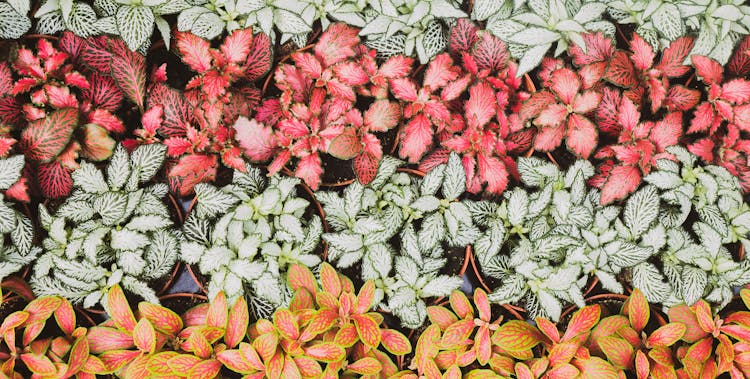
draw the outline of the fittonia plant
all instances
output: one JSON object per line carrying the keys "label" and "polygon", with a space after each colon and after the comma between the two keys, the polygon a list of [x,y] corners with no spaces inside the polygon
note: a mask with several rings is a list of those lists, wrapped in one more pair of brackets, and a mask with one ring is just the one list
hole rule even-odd
{"label": "fittonia plant", "polygon": [[202,274],[209,275],[208,293],[211,298],[222,290],[232,302],[242,296],[246,297],[257,317],[269,317],[276,308],[287,305],[292,295],[286,283],[286,271],[291,264],[299,264],[312,268],[317,267],[322,260],[315,253],[323,230],[321,219],[316,215],[306,221],[304,216],[309,204],[307,200],[296,196],[296,186],[301,182],[297,179],[273,176],[266,181],[261,171],[248,165],[245,173],[235,170],[232,182],[220,188],[207,184],[200,184],[195,187],[196,196],[195,205],[181,231],[186,241],[181,244],[181,257],[185,262],[196,265]]}
{"label": "fittonia plant", "polygon": [[[421,179],[395,170],[402,162],[391,157],[384,157],[374,180],[366,186],[356,182],[346,188],[342,196],[332,192],[317,192],[316,197],[323,204],[326,218],[334,232],[324,234],[323,238],[328,244],[328,259],[342,269],[361,263],[363,280],[376,280],[376,300],[400,317],[403,325],[412,328],[420,326],[426,316],[426,306],[423,299],[438,296],[445,296],[462,283],[462,279],[438,274],[446,264],[445,253],[452,248],[460,250],[473,242],[479,232],[465,203],[456,199],[465,191],[465,174],[458,155],[452,153],[447,164],[439,165]],[[400,250],[398,255],[390,245],[398,234]]]}
{"label": "fittonia plant", "polygon": [[169,190],[164,183],[146,185],[160,169],[165,158],[166,147],[162,145],[140,146],[130,154],[119,144],[106,170],[106,175],[92,163],[82,162],[80,168],[73,173],[74,191],[52,214],[43,204],[39,208],[41,225],[49,235],[42,241],[43,253],[34,265],[30,285],[38,296],[61,296],[89,308],[101,302],[110,287],[118,283],[126,290],[150,302],[159,303],[154,290],[148,284],[170,272],[178,256],[179,248],[168,209],[162,200]]}
{"label": "fittonia plant", "polygon": [[[732,287],[747,284],[750,280],[750,263],[747,259],[738,262],[731,252],[739,242],[746,250],[750,247],[750,208],[744,203],[738,181],[726,169],[716,166],[696,166],[696,157],[679,147],[673,147],[668,150],[676,157],[677,162],[665,159],[658,160],[658,170],[648,175],[644,180],[659,188],[660,208],[659,222],[664,225],[667,238],[654,238],[652,244],[654,249],[659,251],[658,257],[662,263],[661,270],[651,263],[645,263],[633,269],[633,285],[641,288],[649,301],[671,305],[683,302],[690,304],[703,298],[723,308],[733,296]],[[688,226],[693,214],[697,215],[697,221]],[[697,238],[697,243],[688,231],[692,230]]]}
{"label": "fittonia plant", "polygon": [[0,1],[0,39],[18,39],[30,29],[31,23],[28,14],[31,5],[29,0],[7,0],[5,1]]}
{"label": "fittonia plant", "polygon": [[[0,193],[0,280],[18,271],[25,265],[30,263],[39,253],[41,249],[33,244],[34,231],[32,221],[21,213],[14,209],[12,204],[5,201],[5,195]],[[0,160],[0,191],[5,191],[12,187],[21,177],[21,171],[24,166],[24,158],[20,154],[12,157]]]}
{"label": "fittonia plant", "polygon": [[[553,44],[557,44],[553,55],[558,56],[567,50],[570,45],[576,44],[585,50],[586,44],[583,37],[585,33],[599,31],[610,37],[614,37],[615,27],[610,22],[602,19],[602,15],[608,6],[604,2],[590,1],[539,0],[526,2],[514,1],[515,6],[500,6],[487,21],[486,28],[509,44],[509,50],[514,57],[519,59],[518,75],[520,76],[538,66]],[[482,15],[474,13],[472,17],[479,18],[485,17],[494,6],[482,4]]]}

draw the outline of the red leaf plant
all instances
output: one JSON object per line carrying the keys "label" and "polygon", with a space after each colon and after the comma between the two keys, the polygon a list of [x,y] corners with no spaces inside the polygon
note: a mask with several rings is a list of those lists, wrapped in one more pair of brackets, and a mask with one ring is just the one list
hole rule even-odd
{"label": "red leaf plant", "polygon": [[679,110],[683,111],[691,109],[699,102],[700,92],[681,85],[670,86],[669,79],[680,77],[687,73],[690,67],[682,64],[695,43],[693,37],[686,36],[676,39],[662,53],[658,64],[654,64],[656,55],[651,45],[638,35],[634,33],[630,43],[631,53],[620,50],[614,52],[606,71],[605,79],[620,87],[625,88],[624,95],[630,99],[640,108],[644,103],[644,98],[649,100],[651,113],[655,113],[664,106],[669,111]]}
{"label": "red leaf plant", "polygon": [[[480,192],[483,188],[492,193],[499,194],[506,189],[510,175],[518,177],[513,155],[529,149],[534,130],[525,128],[516,114],[528,94],[519,90],[522,81],[515,76],[517,65],[510,61],[506,45],[498,38],[487,32],[482,32],[467,19],[461,19],[451,31],[449,53],[439,54],[428,66],[423,79],[423,86],[419,90],[413,81],[405,78],[390,81],[395,97],[407,103],[404,110],[405,126],[400,136],[400,155],[412,162],[420,162],[420,170],[427,171],[447,161],[450,152],[456,152],[462,155],[462,161],[467,177],[467,191],[474,193]],[[436,138],[438,146],[434,151],[423,157],[433,145]],[[468,101],[465,95],[468,91]]]}
{"label": "red leaf plant", "polygon": [[[124,95],[138,104],[135,94],[143,91],[144,82],[141,77],[145,74],[145,58],[128,50],[121,40],[108,37],[85,40],[66,31],[58,42],[59,51],[49,40],[39,39],[36,46],[36,53],[25,47],[20,48],[13,68],[20,78],[15,83],[10,93],[16,97],[20,119],[15,125],[21,129],[19,148],[37,169],[36,178],[43,195],[49,198],[58,198],[67,195],[72,188],[71,172],[78,167],[78,157],[96,161],[106,160],[111,155],[116,141],[109,135],[125,132],[123,122],[114,114],[120,109]],[[4,119],[9,120],[6,113]]]}
{"label": "red leaf plant", "polygon": [[750,191],[750,165],[748,165],[748,156],[750,152],[750,142],[747,138],[747,134],[750,130],[750,82],[733,69],[743,66],[750,48],[740,45],[727,65],[731,79],[725,78],[724,68],[713,59],[703,56],[695,55],[691,57],[695,72],[707,86],[707,99],[699,104],[694,110],[687,134],[695,135],[697,139],[688,145],[688,149],[706,162],[721,165],[738,178],[744,191]]}
{"label": "red leaf plant", "polygon": [[[265,99],[256,114],[257,121],[273,127],[272,137],[260,129],[252,135],[265,137],[271,141],[262,145],[276,145],[272,161],[269,166],[269,175],[278,172],[294,158],[296,162],[294,174],[315,190],[320,186],[323,169],[320,153],[325,153],[342,160],[353,160],[354,171],[360,181],[365,184],[374,179],[382,153],[382,146],[374,132],[384,132],[398,126],[401,116],[401,108],[399,104],[388,99],[388,81],[402,79],[410,72],[413,59],[400,56],[393,56],[378,66],[374,51],[361,44],[355,28],[339,23],[329,27],[322,35],[311,53],[301,51],[290,54],[294,64],[280,64],[275,73],[275,84],[282,93],[278,99]],[[355,103],[370,102],[369,108],[363,113],[356,108]]]}
{"label": "red leaf plant", "polygon": [[[177,48],[186,64],[197,73],[187,84],[184,94],[166,85],[166,66],[161,66],[153,70],[146,109],[142,117],[142,128],[135,131],[136,139],[126,140],[126,146],[133,147],[137,144],[163,142],[168,148],[167,175],[172,192],[181,195],[190,195],[197,183],[214,181],[220,163],[229,168],[244,171],[243,144],[252,143],[257,136],[250,125],[242,117],[249,117],[260,99],[260,90],[252,84],[270,70],[272,55],[270,40],[264,33],[253,35],[251,28],[233,31],[218,48],[211,48],[210,42],[187,32],[176,34]],[[256,151],[244,151],[249,159],[255,161],[267,159],[265,155]]]}
{"label": "red leaf plant", "polygon": [[622,307],[621,314],[607,317],[601,320],[597,326],[593,329],[590,341],[590,351],[594,354],[602,355],[620,371],[620,375],[624,376],[626,372],[635,372],[638,379],[657,378],[676,378],[674,355],[672,348],[685,335],[686,327],[683,323],[676,322],[668,323],[651,332],[649,336],[645,331],[650,319],[650,307],[641,291],[636,288]]}
{"label": "red leaf plant", "polygon": [[0,378],[22,379],[24,372],[29,377],[27,372],[31,373],[33,378],[40,378],[44,377],[92,379],[96,378],[96,373],[102,371],[104,365],[97,357],[90,354],[86,328],[76,326],[76,317],[72,306],[68,301],[58,297],[42,297],[33,300],[22,310],[11,313],[0,323]]}
{"label": "red leaf plant", "polygon": [[619,106],[610,105],[612,109],[617,112],[617,119],[622,128],[617,139],[616,143],[602,147],[594,156],[598,159],[605,159],[604,163],[599,166],[597,174],[591,179],[590,184],[601,189],[601,204],[608,204],[624,198],[635,190],[641,182],[643,176],[648,174],[659,158],[672,158],[670,154],[665,151],[667,147],[677,144],[683,132],[682,125],[682,112],[671,112],[658,121],[641,121],[641,114],[634,103],[626,96],[620,97],[615,93],[611,101]]}
{"label": "red leaf plant", "polygon": [[703,300],[696,302],[693,306],[681,305],[671,307],[668,312],[670,321],[684,324],[687,330],[682,338],[683,344],[677,349],[676,356],[682,366],[677,372],[677,378],[715,378],[727,372],[732,379],[742,379],[750,376],[750,311],[750,290],[744,288],[740,294],[746,310],[732,313],[723,319],[719,315],[714,315],[708,303]]}
{"label": "red leaf plant", "polygon": [[[14,85],[11,70],[4,61],[0,65],[0,158],[7,158],[17,141],[11,133],[20,119],[21,111],[20,104],[14,96],[10,95]],[[28,180],[23,174],[19,180],[4,192],[4,196],[11,199],[23,202],[29,202],[30,198],[28,192]]]}

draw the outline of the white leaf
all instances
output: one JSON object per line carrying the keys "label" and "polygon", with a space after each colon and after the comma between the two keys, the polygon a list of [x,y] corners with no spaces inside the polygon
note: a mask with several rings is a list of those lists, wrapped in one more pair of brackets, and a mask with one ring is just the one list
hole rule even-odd
{"label": "white leaf", "polygon": [[507,197],[507,208],[508,220],[511,225],[519,226],[523,225],[528,211],[529,201],[528,196],[525,191],[520,188],[515,188]]}
{"label": "white leaf", "polygon": [[139,181],[143,183],[149,181],[158,171],[161,167],[164,160],[167,148],[161,144],[150,144],[148,145],[143,145],[136,148],[131,155],[132,166],[131,170],[140,172]]}
{"label": "white leaf", "polygon": [[136,250],[148,246],[149,240],[147,236],[141,233],[126,229],[120,230],[112,230],[110,234],[111,241],[110,242],[110,248],[117,250]]}
{"label": "white leaf", "polygon": [[551,46],[551,44],[543,44],[532,48],[525,52],[519,63],[516,75],[518,77],[520,77],[534,68],[538,66],[544,56]]}
{"label": "white leaf", "polygon": [[669,40],[672,41],[685,34],[684,25],[682,21],[679,9],[674,4],[666,3],[662,3],[662,5],[656,10],[652,16],[653,23],[658,26],[659,33]]}
{"label": "white leaf", "polygon": [[544,28],[534,27],[529,27],[513,35],[507,40],[510,42],[530,46],[534,46],[547,45],[560,39],[561,38],[560,34]]}
{"label": "white leaf", "polygon": [[0,190],[6,190],[18,181],[25,163],[24,156],[22,155],[18,155],[5,159],[0,159]]}
{"label": "white leaf", "polygon": [[631,196],[627,202],[623,214],[623,219],[630,232],[634,237],[638,237],[649,229],[651,225],[656,219],[659,213],[659,197],[655,187],[651,186],[646,186]]}
{"label": "white leaf", "polygon": [[459,155],[455,153],[451,153],[448,160],[445,170],[442,188],[442,194],[445,199],[452,200],[457,198],[462,195],[466,187],[466,174]]}
{"label": "white leaf", "polygon": [[581,24],[583,24],[599,19],[604,11],[607,9],[607,5],[603,3],[595,2],[591,2],[583,5],[581,7],[574,17],[574,20]]}
{"label": "white leaf", "polygon": [[458,276],[453,276],[441,275],[431,280],[421,289],[421,298],[448,296],[454,290],[459,288],[463,283],[463,279]]}
{"label": "white leaf", "polygon": [[310,26],[305,23],[300,16],[284,9],[275,9],[273,10],[275,24],[279,31],[283,33],[294,34],[301,34],[310,32],[312,30]]}
{"label": "white leaf", "polygon": [[151,9],[146,6],[137,6],[123,5],[118,10],[116,17],[117,24],[120,35],[131,50],[136,50],[148,41],[153,31],[154,25],[154,15]]}

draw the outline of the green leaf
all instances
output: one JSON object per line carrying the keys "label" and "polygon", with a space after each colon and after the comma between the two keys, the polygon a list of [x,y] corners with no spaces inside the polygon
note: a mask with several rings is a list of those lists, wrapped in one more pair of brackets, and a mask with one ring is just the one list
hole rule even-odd
{"label": "green leaf", "polygon": [[120,35],[129,48],[134,51],[137,50],[147,42],[153,31],[155,19],[153,12],[149,7],[145,6],[122,5],[119,8],[115,17]]}

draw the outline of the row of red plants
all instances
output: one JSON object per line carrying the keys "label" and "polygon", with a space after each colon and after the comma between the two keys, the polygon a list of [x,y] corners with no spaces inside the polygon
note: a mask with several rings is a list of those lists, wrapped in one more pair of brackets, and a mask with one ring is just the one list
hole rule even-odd
{"label": "row of red plants", "polygon": [[477,288],[471,298],[456,290],[443,304],[429,307],[429,325],[411,341],[398,331],[386,327],[382,314],[372,312],[375,284],[370,280],[357,290],[350,280],[326,264],[322,265],[319,283],[307,268],[293,265],[287,280],[295,292],[291,306],[277,310],[271,320],[250,321],[247,302],[241,298],[230,306],[222,293],[208,303],[197,304],[180,315],[165,307],[145,302],[130,305],[119,285],[111,288],[106,296],[108,320],[96,326],[79,318],[69,302],[59,297],[28,298],[23,309],[10,313],[0,324],[0,378],[88,378],[112,374],[125,378],[355,378],[577,378],[715,378],[724,373],[734,379],[750,377],[750,289],[742,289],[733,310],[724,315],[714,314],[706,301],[671,307],[667,319],[651,307],[638,289],[614,301],[594,303],[574,312],[559,326],[541,317],[532,322],[504,318],[501,311],[491,307],[485,292]]}
{"label": "row of red plants", "polygon": [[237,30],[216,46],[190,33],[176,33],[174,49],[192,72],[188,77],[166,65],[147,64],[147,58],[128,50],[121,40],[106,36],[84,39],[67,32],[58,38],[41,36],[34,47],[20,47],[12,66],[0,65],[0,157],[19,151],[29,162],[24,179],[9,191],[8,196],[29,202],[29,194],[40,193],[45,199],[67,196],[72,186],[71,174],[80,158],[96,161],[107,160],[118,139],[132,148],[139,144],[164,143],[170,158],[166,174],[175,195],[190,195],[196,183],[213,181],[224,167],[243,170],[245,160],[268,164],[270,174],[283,171],[301,178],[315,190],[326,180],[349,179],[347,169],[325,175],[323,167],[335,167],[336,159],[351,160],[354,175],[363,183],[371,182],[383,153],[396,153],[425,172],[446,161],[449,152],[461,154],[470,193],[501,194],[517,175],[515,157],[534,152],[554,152],[564,158],[563,145],[575,157],[596,159],[599,168],[591,183],[602,189],[602,203],[617,201],[635,190],[659,157],[669,157],[664,148],[681,143],[707,163],[722,165],[739,178],[744,190],[750,186],[747,133],[750,129],[750,82],[744,78],[750,71],[750,38],[740,42],[726,68],[707,57],[694,55],[684,64],[695,39],[689,35],[678,39],[660,54],[636,34],[621,46],[600,34],[585,35],[586,48],[571,46],[569,60],[545,58],[534,77],[519,78],[504,43],[463,18],[452,30],[449,49],[415,71],[413,59],[399,55],[380,62],[373,51],[361,44],[356,29],[339,23],[322,34],[316,44],[281,58],[263,85],[255,83],[270,71],[275,61],[269,37],[248,30]]}

